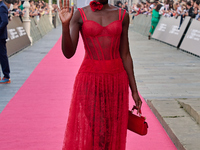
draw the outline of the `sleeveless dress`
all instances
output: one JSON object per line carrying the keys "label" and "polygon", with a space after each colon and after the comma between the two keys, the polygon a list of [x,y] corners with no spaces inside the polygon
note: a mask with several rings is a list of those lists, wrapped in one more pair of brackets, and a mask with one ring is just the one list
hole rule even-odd
{"label": "sleeveless dress", "polygon": [[[160,15],[159,12],[157,12],[154,8],[152,12],[151,26],[149,31],[152,35],[153,34],[158,23],[160,19]],[[153,25],[154,28],[152,28]]]}
{"label": "sleeveless dress", "polygon": [[126,11],[121,16],[121,9],[119,9],[119,20],[117,20],[104,27],[97,23],[91,20],[87,20],[86,16],[82,8],[77,10],[79,10],[83,20],[83,24],[81,29],[81,33],[85,48],[85,56],[75,80],[72,98],[66,130],[64,139],[63,150],[125,150],[128,116],[128,92],[129,84],[128,77],[123,65],[119,50],[120,41],[122,30],[122,22],[125,15]]}

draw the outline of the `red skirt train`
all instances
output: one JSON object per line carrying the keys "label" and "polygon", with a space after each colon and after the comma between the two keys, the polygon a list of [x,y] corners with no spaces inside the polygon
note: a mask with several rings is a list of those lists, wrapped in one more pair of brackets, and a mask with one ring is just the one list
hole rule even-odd
{"label": "red skirt train", "polygon": [[128,77],[126,72],[124,69],[123,64],[121,59],[105,60],[98,60],[84,59],[84,60],[78,73],[74,85],[74,89],[70,108],[67,126],[64,141],[63,150],[125,150],[127,129],[128,117]]}

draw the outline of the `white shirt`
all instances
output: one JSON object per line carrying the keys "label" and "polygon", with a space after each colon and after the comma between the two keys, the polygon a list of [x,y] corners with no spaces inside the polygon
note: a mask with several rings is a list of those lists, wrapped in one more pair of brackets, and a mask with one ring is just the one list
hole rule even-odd
{"label": "white shirt", "polygon": [[180,5],[177,9],[177,13],[180,14],[181,14],[182,11],[182,7]]}
{"label": "white shirt", "polygon": [[154,4],[151,4],[150,7],[150,9],[153,9],[155,7]]}

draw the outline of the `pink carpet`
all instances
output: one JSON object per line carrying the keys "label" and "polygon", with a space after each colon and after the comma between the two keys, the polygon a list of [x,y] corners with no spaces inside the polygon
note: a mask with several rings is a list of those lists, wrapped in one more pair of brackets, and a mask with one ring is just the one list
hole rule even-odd
{"label": "pink carpet", "polygon": [[[63,141],[65,128],[67,121],[68,113],[74,80],[84,55],[83,43],[81,38],[79,43],[77,53],[72,59],[68,60],[62,55],[61,48],[61,40],[60,38],[52,49],[40,63],[16,94],[8,104],[0,115],[0,150],[61,150]],[[147,136],[140,136],[128,131],[127,142],[127,150],[175,150],[176,148],[158,121],[145,102],[143,102],[143,114],[147,117],[147,121],[149,125],[149,132]],[[134,102],[130,99],[130,108]]]}

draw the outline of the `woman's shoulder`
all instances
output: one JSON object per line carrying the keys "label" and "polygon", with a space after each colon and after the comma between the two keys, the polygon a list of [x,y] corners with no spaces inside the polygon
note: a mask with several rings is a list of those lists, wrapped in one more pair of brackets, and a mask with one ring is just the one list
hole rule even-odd
{"label": "woman's shoulder", "polygon": [[88,4],[87,6],[79,8],[77,9],[83,9],[84,12],[86,12],[90,10],[90,6]]}

